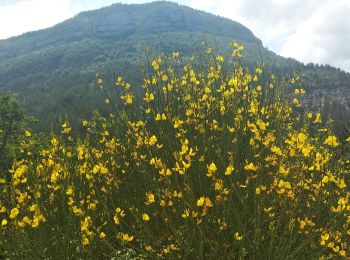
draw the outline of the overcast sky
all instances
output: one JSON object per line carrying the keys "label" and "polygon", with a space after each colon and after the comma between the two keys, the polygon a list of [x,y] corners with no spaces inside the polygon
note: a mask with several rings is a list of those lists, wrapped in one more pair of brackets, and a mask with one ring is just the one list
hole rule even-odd
{"label": "overcast sky", "polygon": [[[176,2],[232,19],[241,23],[253,31],[256,36],[262,40],[265,46],[283,56],[292,57],[304,62],[327,63],[350,72],[350,0],[173,0]],[[94,9],[109,5],[115,2],[132,3],[138,3],[151,2],[146,0],[14,0],[0,0],[0,40],[30,31],[48,27],[69,18],[82,11]]]}

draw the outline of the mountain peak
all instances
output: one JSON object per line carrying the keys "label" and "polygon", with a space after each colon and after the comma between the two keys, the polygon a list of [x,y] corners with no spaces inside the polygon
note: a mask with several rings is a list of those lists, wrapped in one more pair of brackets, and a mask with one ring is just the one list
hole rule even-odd
{"label": "mountain peak", "polygon": [[74,17],[52,27],[51,28],[28,33],[18,37],[11,38],[7,40],[0,41],[0,58],[4,59],[16,55],[28,52],[30,50],[44,48],[48,46],[52,46],[69,41],[76,41],[80,39],[93,38],[116,40],[135,35],[158,35],[173,31],[190,33],[193,32],[229,37],[238,41],[245,42],[255,42],[259,41],[250,30],[239,23],[204,12],[200,11],[168,1],[157,1],[155,2],[140,4],[125,4],[115,3],[110,6],[95,10],[82,12]]}
{"label": "mountain peak", "polygon": [[158,1],[142,4],[122,4],[118,3],[96,10],[82,13],[75,18],[78,20],[80,19],[86,22],[91,26],[98,32],[104,33],[104,29],[107,29],[109,35],[118,34],[122,31],[131,29],[138,33],[160,33],[171,30],[196,31],[215,33],[218,35],[225,35],[230,34],[234,38],[242,38],[243,41],[256,41],[256,38],[250,30],[239,23],[204,12],[193,9],[192,8],[167,1]]}
{"label": "mountain peak", "polygon": [[193,32],[228,37],[241,42],[249,42],[253,43],[260,42],[249,29],[236,22],[201,11],[195,10],[189,7],[180,5],[169,1],[157,1],[155,2],[140,4],[125,4],[115,3],[110,6],[95,10],[82,12],[74,17],[54,26],[50,28],[28,33],[18,37],[11,38],[7,40],[0,41],[0,58],[4,59],[25,53],[31,50],[37,50],[51,46],[56,46],[63,43],[72,42],[82,39],[90,38],[97,39],[119,40],[134,36],[141,36],[160,35],[164,33],[173,32],[191,33]]}

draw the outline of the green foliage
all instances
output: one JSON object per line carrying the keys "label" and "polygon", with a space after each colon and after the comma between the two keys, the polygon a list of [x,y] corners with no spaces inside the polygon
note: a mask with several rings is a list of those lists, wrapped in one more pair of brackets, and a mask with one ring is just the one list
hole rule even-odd
{"label": "green foliage", "polygon": [[298,100],[304,94],[296,80],[284,81],[259,66],[251,72],[240,64],[240,46],[233,43],[235,56],[228,59],[207,50],[197,58],[189,59],[175,52],[170,56],[146,57],[141,76],[142,88],[130,85],[128,79],[117,74],[110,85],[101,75],[97,75],[97,82],[106,101],[106,116],[95,112],[91,119],[80,122],[83,134],[78,139],[72,135],[72,125],[66,120],[60,123],[60,133],[46,137],[42,146],[36,138],[27,134],[21,143],[21,152],[8,171],[10,178],[0,180],[0,247],[4,249],[4,257],[23,259],[138,259],[310,259],[346,257],[350,254],[349,223],[349,177],[350,167],[348,155],[339,153],[350,143],[338,140],[329,127],[323,126],[319,115],[304,113]]}
{"label": "green foliage", "polygon": [[23,134],[27,119],[19,101],[15,96],[6,94],[0,94],[0,171],[5,169],[11,163],[14,156],[19,145],[20,136],[24,135]]}

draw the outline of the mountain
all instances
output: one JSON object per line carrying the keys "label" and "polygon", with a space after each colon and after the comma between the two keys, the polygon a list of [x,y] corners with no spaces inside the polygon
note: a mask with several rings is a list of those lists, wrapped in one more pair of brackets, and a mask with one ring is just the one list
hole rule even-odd
{"label": "mountain", "polygon": [[301,73],[305,78],[306,86],[311,90],[310,100],[314,103],[331,93],[336,100],[345,105],[350,105],[344,97],[350,97],[350,74],[336,68],[311,64],[305,65],[293,59],[286,59],[268,50],[250,30],[237,22],[173,3],[161,1],[147,4],[134,5],[116,4],[97,10],[81,13],[70,19],[48,29],[31,32],[15,37],[0,41],[0,92],[16,92],[23,99],[26,110],[40,120],[42,127],[49,128],[52,122],[65,115],[74,115],[79,118],[87,117],[95,107],[102,107],[102,93],[97,89],[95,76],[97,72],[101,73],[107,81],[111,82],[116,74],[123,74],[137,84],[138,78],[140,59],[144,54],[143,49],[147,44],[152,51],[169,53],[179,50],[185,56],[200,52],[209,44],[217,49],[228,51],[228,47],[232,39],[245,45],[245,62],[249,64],[267,62],[276,73]]}

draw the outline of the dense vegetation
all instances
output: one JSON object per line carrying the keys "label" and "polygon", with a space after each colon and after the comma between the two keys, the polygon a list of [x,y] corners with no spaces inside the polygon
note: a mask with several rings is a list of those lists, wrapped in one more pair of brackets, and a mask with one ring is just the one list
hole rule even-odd
{"label": "dense vegetation", "polygon": [[[285,59],[264,48],[261,42],[245,27],[235,22],[168,2],[157,2],[146,5],[115,5],[79,15],[51,28],[0,41],[0,258],[21,259],[109,259],[113,258],[244,259],[333,259],[350,257],[350,204],[349,200],[350,148],[350,74],[326,65],[302,64],[292,59]],[[5,92],[19,93],[18,98]],[[37,116],[37,122],[26,114]]]}
{"label": "dense vegetation", "polygon": [[38,136],[28,129],[23,130],[22,140],[15,149],[14,161],[10,169],[2,172],[0,177],[0,255],[14,259],[108,259],[115,258],[240,259],[307,259],[347,257],[350,253],[349,219],[350,205],[349,199],[350,169],[348,153],[350,137],[340,141],[332,131],[330,122],[325,122],[320,114],[302,110],[305,93],[298,78],[290,78],[287,82],[259,66],[251,71],[241,66],[242,46],[232,42],[233,53],[230,59],[214,54],[210,48],[196,58],[188,59],[175,51],[171,56],[147,57],[143,69],[142,92],[121,75],[116,75],[111,86],[101,75],[97,75],[97,82],[109,114],[105,116],[96,113],[89,119],[79,121],[84,134],[79,138],[73,137],[71,121],[62,120],[60,133],[45,137]]}
{"label": "dense vegetation", "polygon": [[15,96],[6,94],[0,94],[0,173],[6,169],[10,166],[12,160],[16,155],[16,150],[27,125],[31,122],[33,122],[33,119],[26,116],[22,107],[20,103]]}
{"label": "dense vegetation", "polygon": [[74,122],[87,116],[93,108],[103,109],[102,102],[94,102],[102,99],[94,84],[96,72],[101,72],[106,80],[111,82],[115,73],[126,75],[136,88],[143,83],[137,80],[141,70],[139,66],[139,57],[144,55],[144,49],[147,44],[152,52],[170,54],[175,51],[180,51],[183,56],[199,55],[209,43],[215,50],[221,50],[226,58],[231,52],[228,42],[232,39],[245,45],[244,58],[243,63],[252,67],[266,63],[277,75],[297,73],[303,75],[305,88],[311,96],[313,88],[327,91],[341,89],[337,96],[350,95],[341,91],[349,90],[350,74],[328,66],[304,65],[292,59],[285,59],[264,48],[261,42],[247,28],[236,22],[182,6],[167,2],[156,2],[145,5],[129,5],[115,4],[109,7],[94,11],[82,13],[73,18],[51,28],[0,41],[0,92],[16,92],[23,101],[26,111],[40,120],[37,129],[49,131],[56,125],[60,118],[70,116]]}

